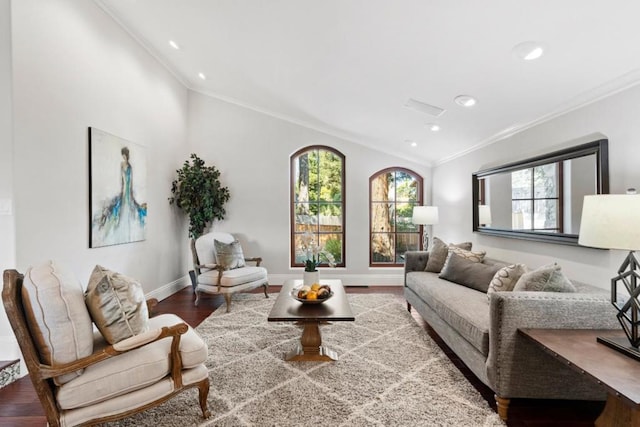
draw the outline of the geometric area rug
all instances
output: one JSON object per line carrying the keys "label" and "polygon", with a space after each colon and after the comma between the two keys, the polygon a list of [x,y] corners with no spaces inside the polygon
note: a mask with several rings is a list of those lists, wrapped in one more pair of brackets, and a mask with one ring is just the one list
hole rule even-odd
{"label": "geometric area rug", "polygon": [[216,311],[195,329],[208,344],[209,354],[207,362],[211,384],[209,399],[211,418],[202,420],[195,390],[183,393],[160,406],[122,421],[106,424],[112,426],[182,427],[187,426],[357,426],[451,426],[488,427],[505,425],[482,397],[406,310],[403,299],[398,296],[383,294],[347,294],[356,318],[355,322],[337,322],[320,327],[323,343],[339,354],[337,362],[285,362],[282,355],[296,346],[301,336],[301,327],[291,322],[267,322],[266,318],[277,295],[235,294],[231,312],[227,313],[222,309]]}

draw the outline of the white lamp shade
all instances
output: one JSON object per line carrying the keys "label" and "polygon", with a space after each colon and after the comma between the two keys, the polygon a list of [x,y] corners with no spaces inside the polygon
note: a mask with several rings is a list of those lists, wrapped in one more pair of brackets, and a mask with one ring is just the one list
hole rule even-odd
{"label": "white lamp shade", "polygon": [[614,195],[590,195],[584,197],[579,238],[579,244],[585,246],[610,249],[630,250],[631,251],[640,249],[640,195],[633,195],[618,194]]}
{"label": "white lamp shade", "polygon": [[492,223],[491,210],[489,205],[479,205],[479,224],[482,225],[489,225]]}
{"label": "white lamp shade", "polygon": [[438,208],[434,206],[414,206],[413,211],[412,223],[420,225],[429,225],[438,224],[439,219],[438,214]]}

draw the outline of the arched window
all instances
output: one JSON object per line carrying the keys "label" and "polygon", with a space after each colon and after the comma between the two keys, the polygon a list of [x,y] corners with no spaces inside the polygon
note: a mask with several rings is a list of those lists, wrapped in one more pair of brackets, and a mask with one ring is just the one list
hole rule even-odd
{"label": "arched window", "polygon": [[[343,154],[332,148],[325,146],[308,146],[293,154],[290,159],[291,225],[291,267],[303,267],[308,256],[304,245],[311,239],[334,258],[337,266],[345,266],[345,158]],[[326,257],[320,257],[321,265],[328,265]]]}
{"label": "arched window", "polygon": [[370,177],[370,266],[374,267],[389,266],[402,266],[404,262],[404,252],[421,249],[421,226],[412,224],[412,215],[414,206],[422,205],[423,178],[415,172],[403,168],[395,167],[380,171]]}

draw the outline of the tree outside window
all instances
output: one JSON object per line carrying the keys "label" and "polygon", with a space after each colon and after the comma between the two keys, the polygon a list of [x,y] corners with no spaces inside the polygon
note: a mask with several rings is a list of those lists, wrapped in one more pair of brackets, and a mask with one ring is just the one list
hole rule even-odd
{"label": "tree outside window", "polygon": [[512,229],[517,230],[531,230],[562,233],[562,215],[560,199],[562,201],[562,163],[553,163],[516,171],[511,174],[512,182]]}
{"label": "tree outside window", "polygon": [[345,159],[343,154],[332,148],[324,146],[311,146],[300,150],[291,156],[291,254],[291,267],[302,267],[306,258],[306,252],[302,250],[305,239],[305,233],[310,233],[322,248],[333,255],[337,266],[345,266],[344,181],[344,167]]}
{"label": "tree outside window", "polygon": [[414,207],[422,204],[422,189],[423,181],[422,177],[410,170],[402,168],[391,168],[380,171],[370,178],[370,266],[402,266],[404,262],[404,255],[406,251],[417,250],[421,249],[421,227],[412,223],[412,215]]}

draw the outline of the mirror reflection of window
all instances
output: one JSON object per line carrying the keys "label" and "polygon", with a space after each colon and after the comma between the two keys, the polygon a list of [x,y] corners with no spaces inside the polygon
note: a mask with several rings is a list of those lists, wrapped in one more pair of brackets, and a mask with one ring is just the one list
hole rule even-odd
{"label": "mirror reflection of window", "polygon": [[562,232],[562,207],[560,201],[562,184],[562,162],[557,162],[516,171],[511,173],[512,206],[512,230],[533,230],[547,232]]}
{"label": "mirror reflection of window", "polygon": [[[486,234],[508,237],[577,245],[584,196],[592,194],[608,194],[608,142],[605,138],[523,160],[479,171],[472,175],[473,181],[472,192],[474,209],[473,214],[473,230]],[[481,221],[480,212],[485,204],[491,212],[491,223]]]}

